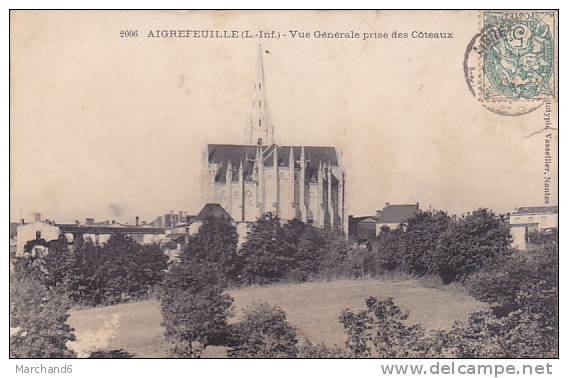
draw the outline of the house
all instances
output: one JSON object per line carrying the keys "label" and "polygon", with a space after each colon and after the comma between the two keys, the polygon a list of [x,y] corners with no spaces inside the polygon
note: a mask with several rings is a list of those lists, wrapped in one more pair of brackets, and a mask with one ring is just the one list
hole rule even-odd
{"label": "house", "polygon": [[16,232],[17,237],[16,242],[15,257],[23,257],[25,252],[24,248],[29,241],[37,241],[37,246],[34,247],[32,253],[38,253],[46,250],[45,243],[58,239],[61,232],[60,228],[55,223],[48,220],[42,220],[40,214],[36,213],[34,216],[34,221],[27,224],[23,218],[19,224],[18,224]]}
{"label": "house", "polygon": [[535,207],[521,207],[516,209],[509,217],[509,222],[511,233],[513,239],[512,246],[519,250],[527,250],[530,234],[536,232],[546,232],[550,230],[558,228],[558,206],[537,206]]}
{"label": "house", "polygon": [[376,235],[376,224],[377,220],[376,216],[367,216],[355,217],[350,215],[348,219],[348,232],[349,240],[354,243],[359,245],[364,244],[373,239]]}
{"label": "house", "polygon": [[419,203],[411,204],[394,204],[386,203],[382,211],[378,209],[376,219],[376,236],[380,233],[382,227],[387,227],[394,230],[401,225],[404,225],[407,221],[410,218],[420,211],[419,207]]}

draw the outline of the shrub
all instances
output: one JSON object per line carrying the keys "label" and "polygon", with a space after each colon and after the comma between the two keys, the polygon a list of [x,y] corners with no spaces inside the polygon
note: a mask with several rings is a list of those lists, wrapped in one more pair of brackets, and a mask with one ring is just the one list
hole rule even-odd
{"label": "shrub", "polygon": [[287,321],[285,312],[278,307],[265,303],[248,306],[244,311],[244,319],[232,327],[231,338],[227,355],[232,358],[291,358],[297,356],[297,338],[295,330]]}
{"label": "shrub", "polygon": [[555,336],[551,337],[551,329],[542,329],[542,321],[539,317],[521,310],[515,311],[498,318],[492,310],[483,310],[471,313],[466,322],[456,322],[449,334],[451,349],[454,356],[458,358],[554,358],[558,356],[558,346]]}
{"label": "shrub", "polygon": [[441,357],[446,344],[444,332],[438,332],[427,335],[420,324],[408,325],[404,324],[408,318],[408,313],[401,310],[390,298],[380,301],[373,297],[369,297],[366,302],[366,310],[355,312],[345,309],[340,317],[340,321],[347,333],[347,339],[346,346],[353,355],[359,357],[388,358],[412,358]]}
{"label": "shrub", "polygon": [[122,359],[135,358],[135,355],[123,349],[111,349],[109,350],[99,350],[91,352],[88,358],[107,359]]}
{"label": "shrub", "polygon": [[16,277],[11,280],[10,291],[10,326],[14,331],[10,337],[10,358],[68,358],[75,357],[75,353],[69,350],[66,345],[68,341],[74,341],[73,328],[67,324],[68,314],[71,304],[67,296],[60,291],[58,287],[48,288],[41,282],[34,278],[26,277]]}
{"label": "shrub", "polygon": [[307,341],[305,345],[298,346],[297,358],[312,358],[316,359],[325,358],[357,358],[357,356],[353,355],[350,350],[344,347],[340,347],[336,345],[332,346],[328,346],[324,344],[317,344],[315,345]]}
{"label": "shrub", "polygon": [[[502,353],[517,353],[521,356],[554,356],[558,354],[558,251],[556,246],[551,244],[541,252],[525,255],[515,254],[506,259],[501,259],[497,263],[472,277],[468,282],[468,287],[471,294],[478,299],[492,305],[491,315],[485,315],[483,319],[489,318],[492,323],[503,324],[495,337],[502,343],[514,337],[518,345],[508,347]],[[523,330],[528,337],[522,338],[518,333]]]}

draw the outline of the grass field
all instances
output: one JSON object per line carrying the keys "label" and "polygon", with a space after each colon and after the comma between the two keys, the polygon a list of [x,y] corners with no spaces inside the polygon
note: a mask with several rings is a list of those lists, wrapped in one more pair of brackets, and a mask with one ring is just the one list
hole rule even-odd
{"label": "grass field", "polygon": [[[464,319],[470,311],[480,308],[480,304],[457,288],[430,288],[425,286],[423,282],[415,280],[392,281],[386,280],[341,280],[329,282],[318,282],[299,284],[282,284],[267,286],[252,287],[230,291],[230,295],[235,299],[235,315],[230,322],[238,321],[242,308],[251,303],[262,301],[280,306],[286,313],[291,324],[295,326],[301,339],[308,339],[315,343],[344,344],[344,332],[337,319],[344,308],[362,309],[366,298],[372,295],[381,298],[394,297],[395,303],[403,309],[410,312],[409,322],[419,322],[429,329],[448,329],[456,319]],[[169,345],[164,341],[159,304],[155,299],[92,309],[75,310],[71,312],[70,322],[78,339],[72,347],[82,356],[90,350],[101,348],[123,348],[141,357],[165,357]],[[203,357],[219,356],[223,352],[214,349],[205,352]]]}

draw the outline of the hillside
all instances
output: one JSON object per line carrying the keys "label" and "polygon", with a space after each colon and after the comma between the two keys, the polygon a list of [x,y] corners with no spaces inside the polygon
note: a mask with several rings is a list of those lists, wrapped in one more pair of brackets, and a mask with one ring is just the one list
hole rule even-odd
{"label": "hillside", "polygon": [[[231,322],[238,321],[242,308],[253,302],[264,301],[279,306],[287,313],[289,321],[296,327],[301,338],[307,338],[315,343],[340,344],[344,343],[344,333],[337,319],[344,308],[363,309],[365,299],[371,295],[379,297],[394,297],[395,303],[405,310],[410,311],[410,322],[420,322],[428,329],[448,329],[456,319],[464,319],[470,311],[478,308],[482,305],[455,288],[440,289],[425,287],[422,282],[415,280],[394,281],[382,280],[339,280],[330,282],[318,282],[299,284],[286,284],[252,287],[229,291],[235,300],[235,314]],[[73,347],[81,353],[95,348],[122,347],[140,357],[165,357],[168,345],[164,339],[159,304],[155,299],[91,309],[75,310],[71,312],[70,323],[76,330],[77,341]],[[218,356],[223,352],[215,349],[205,352],[203,357]]]}

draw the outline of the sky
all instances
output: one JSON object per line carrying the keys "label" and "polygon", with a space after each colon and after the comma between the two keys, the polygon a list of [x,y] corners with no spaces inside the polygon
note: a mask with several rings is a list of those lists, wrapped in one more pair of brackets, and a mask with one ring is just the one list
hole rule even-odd
{"label": "sky", "polygon": [[[28,11],[11,13],[10,220],[28,219],[36,212],[62,223],[89,217],[133,222],[136,215],[146,221],[171,210],[200,211],[201,154],[206,143],[243,143],[253,95],[258,44],[270,52],[264,58],[267,100],[279,145],[330,145],[340,149],[347,174],[346,196],[349,215],[372,215],[386,203],[419,203],[422,208],[442,209],[457,214],[485,206],[504,213],[519,206],[543,205],[544,134],[528,135],[544,127],[542,108],[521,116],[503,116],[487,110],[469,93],[462,68],[466,47],[480,27],[477,11],[427,12],[241,12]],[[313,31],[448,31],[454,33],[454,39],[324,39],[318,38],[242,39],[146,38],[148,31],[155,29],[274,30],[289,34],[289,30]],[[138,30],[139,38],[120,38],[120,30]],[[557,196],[555,178],[553,188],[553,204]]]}

